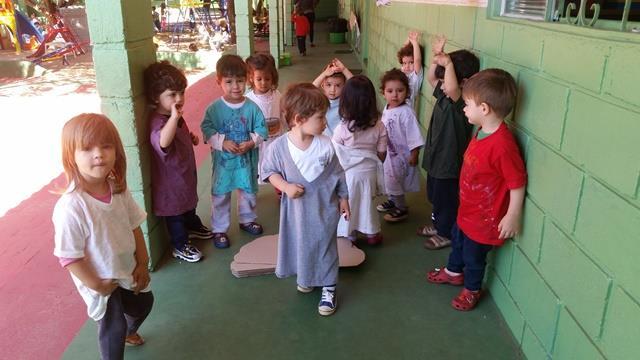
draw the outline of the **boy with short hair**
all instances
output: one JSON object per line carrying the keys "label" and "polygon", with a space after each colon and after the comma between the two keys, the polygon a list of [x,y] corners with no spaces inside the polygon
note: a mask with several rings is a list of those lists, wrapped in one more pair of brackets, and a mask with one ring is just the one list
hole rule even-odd
{"label": "boy with short hair", "polygon": [[237,190],[237,201],[239,228],[253,235],[263,234],[263,227],[256,222],[256,196],[258,189],[257,179],[258,173],[258,147],[268,136],[263,114],[258,105],[244,96],[247,76],[247,65],[238,55],[223,55],[216,64],[217,81],[224,94],[207,108],[201,127],[204,137],[212,148],[213,171],[212,176],[212,226],[214,246],[218,248],[227,248],[231,244],[227,232],[230,225],[231,199],[231,192]]}
{"label": "boy with short hair", "polygon": [[475,307],[481,295],[481,286],[485,270],[487,254],[496,246],[501,246],[505,240],[520,233],[522,212],[527,176],[524,164],[514,137],[504,122],[505,117],[512,111],[515,102],[516,86],[514,79],[508,72],[498,69],[486,69],[467,79],[462,93],[465,103],[464,111],[470,123],[479,127],[465,152],[460,177],[460,204],[457,216],[457,222],[452,232],[452,249],[446,267],[436,268],[427,274],[428,282],[440,284],[465,285],[458,296],[453,299],[451,304],[456,310],[467,311]]}
{"label": "boy with short hair", "polygon": [[326,114],[327,126],[324,131],[323,134],[332,138],[333,131],[340,122],[339,107],[340,97],[346,81],[353,76],[350,70],[338,59],[334,58],[329,63],[313,82],[315,86],[322,89],[324,94],[329,100],[329,107]]}

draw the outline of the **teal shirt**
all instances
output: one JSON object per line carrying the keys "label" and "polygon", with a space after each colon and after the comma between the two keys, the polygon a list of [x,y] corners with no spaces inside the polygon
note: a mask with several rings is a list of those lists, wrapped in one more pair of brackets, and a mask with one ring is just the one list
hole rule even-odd
{"label": "teal shirt", "polygon": [[[225,134],[225,140],[230,140],[238,143],[251,140],[250,134],[254,133],[265,139],[267,138],[267,130],[262,112],[258,106],[248,98],[239,109],[234,109],[226,105],[222,99],[218,99],[207,108],[201,127],[205,139],[209,139],[213,134]],[[236,189],[242,190],[248,193],[257,193],[258,189],[257,179],[258,173],[258,146],[244,154],[238,155],[218,150],[212,150],[212,195],[219,195],[226,194]]]}

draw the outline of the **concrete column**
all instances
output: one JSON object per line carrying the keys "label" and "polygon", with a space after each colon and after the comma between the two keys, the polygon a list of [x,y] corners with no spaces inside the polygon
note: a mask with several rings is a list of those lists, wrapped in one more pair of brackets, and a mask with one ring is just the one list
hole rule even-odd
{"label": "concrete column", "polygon": [[143,71],[148,65],[156,60],[155,49],[152,39],[153,35],[150,1],[109,0],[86,0],[86,9],[90,35],[93,46],[93,57],[96,74],[97,88],[101,101],[101,109],[117,126],[124,145],[127,158],[127,179],[128,187],[139,205],[143,206],[149,215],[142,227],[147,243],[151,259],[151,267],[155,266],[166,248],[167,241],[165,229],[152,214],[150,186],[150,159],[148,139],[148,129],[143,84]]}
{"label": "concrete column", "polygon": [[292,12],[294,8],[294,4],[292,0],[282,0],[282,7],[284,27],[283,41],[284,45],[291,46],[295,46],[295,40],[293,34],[293,26],[291,16]]}
{"label": "concrete column", "polygon": [[235,0],[235,10],[236,18],[235,16],[236,30],[236,44],[237,54],[244,59],[253,54],[254,50],[254,37],[253,30],[252,7],[252,0]]}
{"label": "concrete column", "polygon": [[279,57],[282,51],[282,45],[280,28],[281,20],[279,16],[279,9],[281,0],[269,0],[269,51],[276,61],[276,66],[279,66]]}

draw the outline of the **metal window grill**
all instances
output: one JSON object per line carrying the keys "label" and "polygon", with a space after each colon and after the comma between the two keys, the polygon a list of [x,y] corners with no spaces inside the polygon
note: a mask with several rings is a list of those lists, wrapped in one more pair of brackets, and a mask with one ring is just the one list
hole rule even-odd
{"label": "metal window grill", "polygon": [[535,20],[545,20],[546,18],[548,2],[551,3],[551,0],[503,0],[501,16],[505,16],[525,18]]}

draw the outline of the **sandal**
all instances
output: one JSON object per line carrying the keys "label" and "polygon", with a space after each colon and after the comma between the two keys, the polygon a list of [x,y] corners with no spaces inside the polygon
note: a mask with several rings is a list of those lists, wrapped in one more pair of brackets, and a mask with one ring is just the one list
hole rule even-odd
{"label": "sandal", "polygon": [[214,245],[215,247],[220,249],[227,248],[230,246],[230,242],[227,234],[225,233],[214,233],[213,240]]}
{"label": "sandal", "polygon": [[452,300],[451,305],[454,309],[461,311],[468,311],[473,309],[477,304],[481,296],[481,291],[479,290],[474,292],[467,289],[463,288],[461,292]]}
{"label": "sandal", "polygon": [[388,222],[400,222],[408,218],[408,210],[404,210],[397,208],[395,208],[389,211],[388,211],[386,215],[384,215],[383,219]]}
{"label": "sandal", "polygon": [[455,286],[459,286],[464,284],[464,277],[463,273],[458,276],[451,276],[445,271],[446,267],[442,266],[444,267],[437,268],[427,273],[427,280],[432,283],[439,284],[450,284]]}
{"label": "sandal", "polygon": [[417,235],[422,236],[429,237],[435,235],[437,235],[437,231],[434,226],[430,225],[422,225],[424,226],[420,226],[417,230]]}
{"label": "sandal", "polygon": [[259,224],[255,222],[251,222],[247,223],[239,224],[239,228],[242,230],[247,232],[253,235],[259,235],[263,233],[263,227]]}
{"label": "sandal", "polygon": [[451,240],[445,237],[436,234],[427,238],[424,242],[424,247],[430,250],[436,250],[441,249],[447,247],[451,245]]}
{"label": "sandal", "polygon": [[146,342],[145,341],[138,333],[133,333],[135,334],[128,335],[125,339],[125,345],[128,346],[138,346],[142,345]]}

